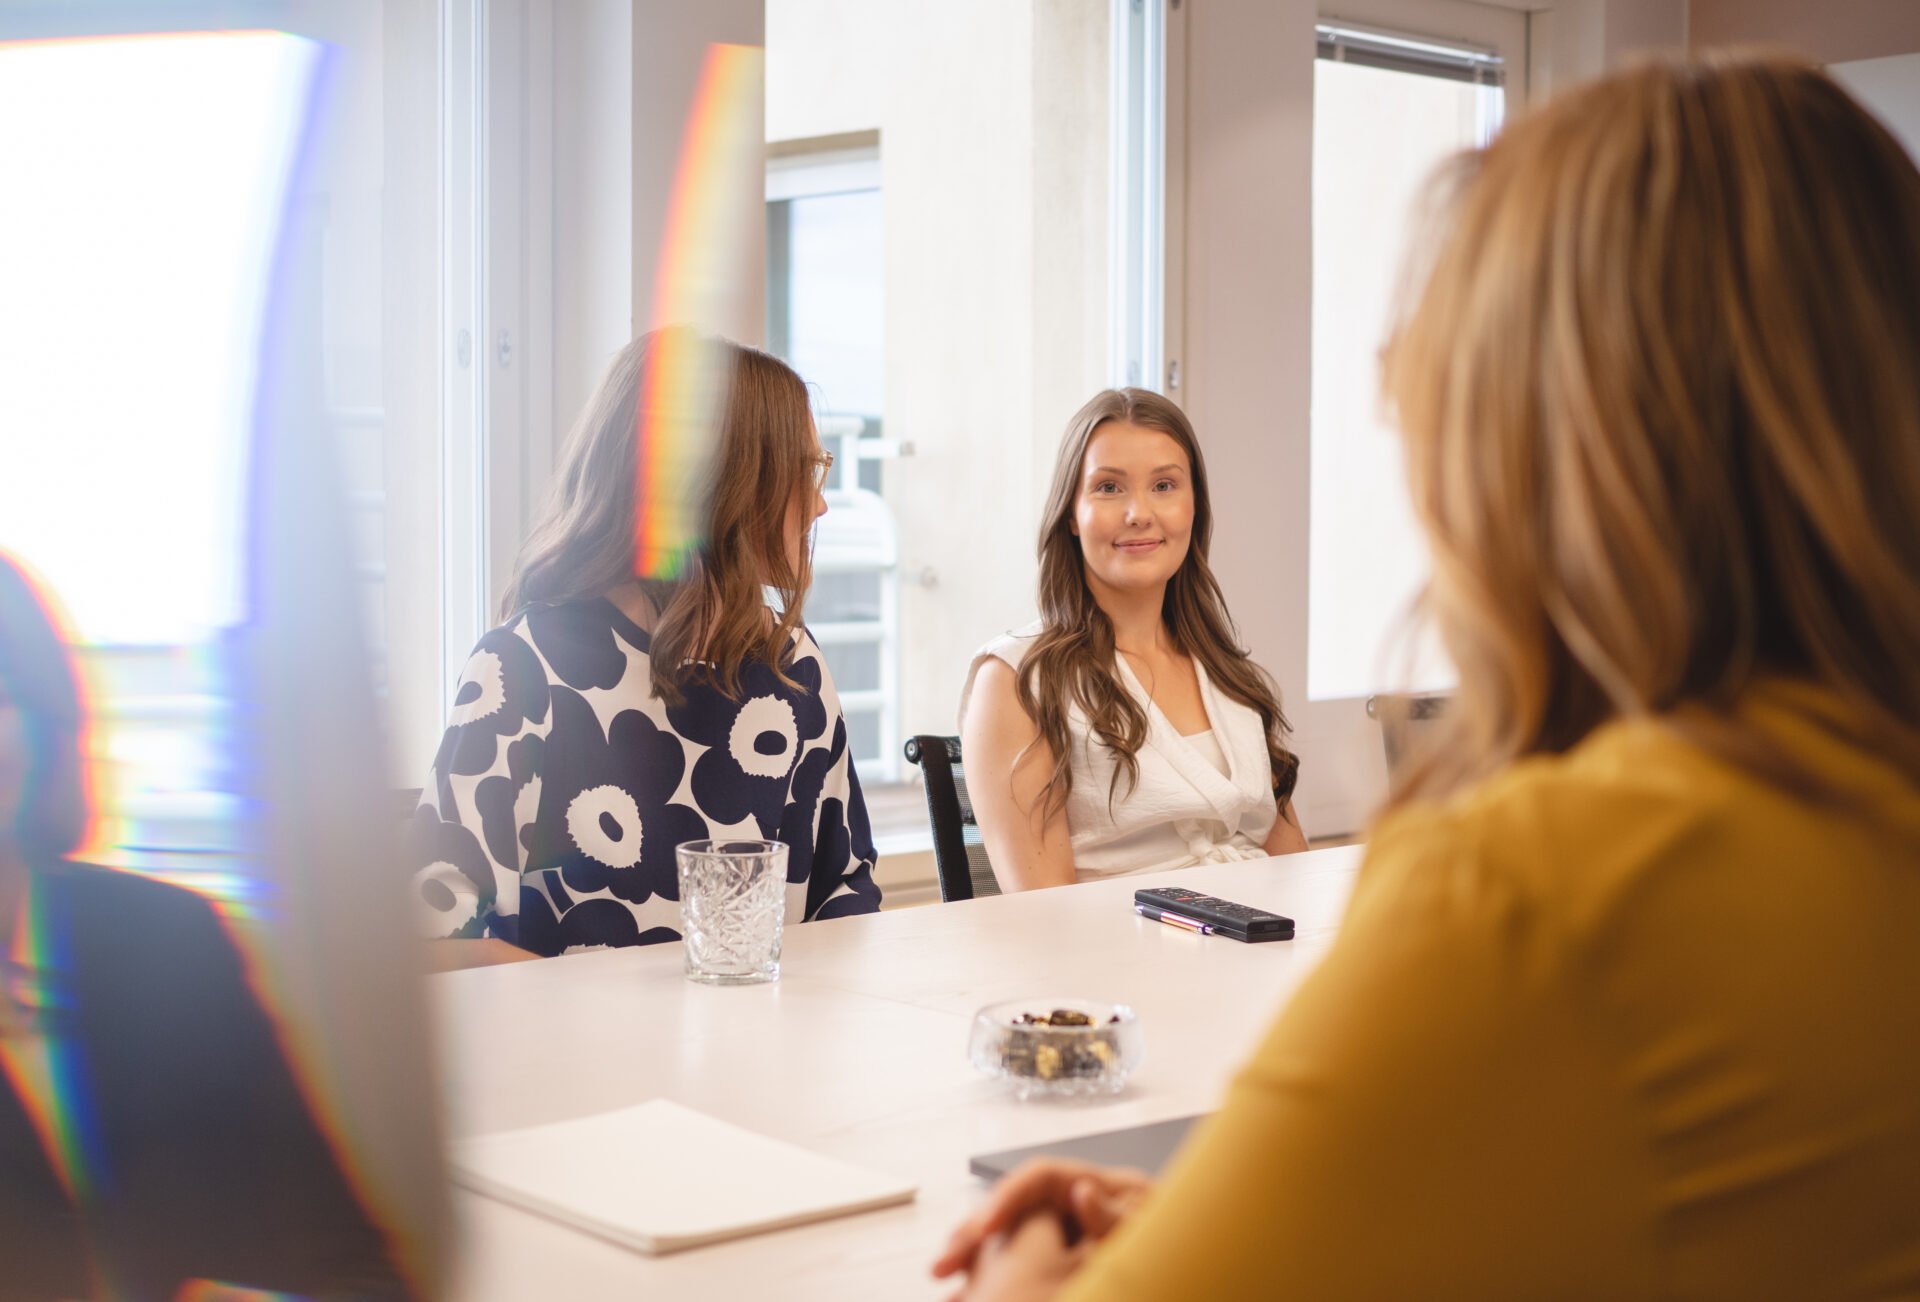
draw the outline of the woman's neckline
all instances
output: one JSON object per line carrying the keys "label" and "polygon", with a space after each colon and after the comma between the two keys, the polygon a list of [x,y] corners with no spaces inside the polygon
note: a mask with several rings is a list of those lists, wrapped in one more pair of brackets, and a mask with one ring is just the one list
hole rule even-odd
{"label": "woman's neckline", "polygon": [[1217,726],[1211,704],[1210,681],[1201,662],[1197,657],[1189,656],[1200,692],[1202,709],[1208,724],[1207,728],[1192,734],[1180,733],[1124,657],[1116,649],[1115,660],[1126,676],[1127,681],[1145,702],[1152,717],[1156,717],[1169,733],[1183,742],[1188,742],[1216,731]]}

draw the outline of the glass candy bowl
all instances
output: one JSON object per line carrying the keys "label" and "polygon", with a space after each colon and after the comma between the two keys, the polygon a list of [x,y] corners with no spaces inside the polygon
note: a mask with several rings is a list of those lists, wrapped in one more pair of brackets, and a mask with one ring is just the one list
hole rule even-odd
{"label": "glass candy bowl", "polygon": [[1131,1007],[1081,999],[1023,999],[988,1005],[976,1014],[970,1035],[969,1056],[976,1069],[1009,1082],[1021,1099],[1033,1096],[1072,1097],[1118,1093],[1142,1061],[1144,1054],[1143,1030]]}

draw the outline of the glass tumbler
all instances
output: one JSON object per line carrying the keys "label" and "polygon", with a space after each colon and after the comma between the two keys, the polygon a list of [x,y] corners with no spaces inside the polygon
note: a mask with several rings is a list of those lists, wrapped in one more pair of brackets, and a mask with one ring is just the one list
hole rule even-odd
{"label": "glass tumbler", "polygon": [[692,981],[717,985],[738,985],[772,981],[778,979],[784,914],[788,845],[777,841],[727,839],[686,842],[676,847],[686,975]]}

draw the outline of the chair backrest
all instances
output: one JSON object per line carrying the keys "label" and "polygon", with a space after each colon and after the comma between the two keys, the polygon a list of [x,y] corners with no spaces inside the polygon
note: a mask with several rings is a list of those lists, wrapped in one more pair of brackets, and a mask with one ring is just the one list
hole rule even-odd
{"label": "chair backrest", "polygon": [[907,760],[920,768],[933,836],[936,867],[943,901],[965,900],[1000,893],[967,792],[959,737],[921,735],[910,738],[903,749]]}
{"label": "chair backrest", "polygon": [[1429,723],[1446,712],[1450,698],[1443,694],[1383,694],[1369,697],[1366,703],[1367,714],[1380,722],[1390,789],[1398,785],[1411,770],[1411,762],[1428,742],[1433,731]]}

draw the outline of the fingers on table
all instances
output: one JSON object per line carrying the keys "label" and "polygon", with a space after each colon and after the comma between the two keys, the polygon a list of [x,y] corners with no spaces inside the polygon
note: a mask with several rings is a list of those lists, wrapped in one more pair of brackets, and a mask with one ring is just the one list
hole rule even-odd
{"label": "fingers on table", "polygon": [[1042,1209],[1074,1218],[1091,1238],[1101,1237],[1125,1214],[1151,1182],[1143,1172],[1125,1168],[1110,1168],[1064,1159],[1038,1159],[1022,1165],[996,1185],[984,1205],[957,1227],[932,1271],[936,1279],[970,1267],[984,1242]]}

